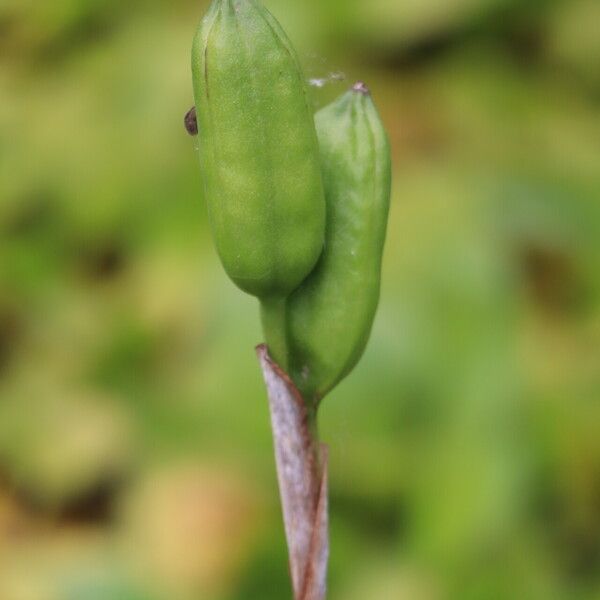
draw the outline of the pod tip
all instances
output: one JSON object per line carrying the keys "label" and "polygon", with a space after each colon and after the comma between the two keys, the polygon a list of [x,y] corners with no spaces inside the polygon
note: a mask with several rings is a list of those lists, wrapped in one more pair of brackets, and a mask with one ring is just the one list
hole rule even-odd
{"label": "pod tip", "polygon": [[370,95],[370,91],[368,87],[364,82],[360,81],[353,85],[352,90],[358,93],[360,93],[364,95]]}

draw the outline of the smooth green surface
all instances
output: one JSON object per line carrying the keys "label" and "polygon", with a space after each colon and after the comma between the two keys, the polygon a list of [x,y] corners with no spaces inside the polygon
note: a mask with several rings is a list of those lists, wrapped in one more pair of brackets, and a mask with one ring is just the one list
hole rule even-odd
{"label": "smooth green surface", "polygon": [[325,224],[325,208],[316,137],[302,72],[295,53],[285,34],[266,10],[255,0],[214,0],[194,40],[192,66],[198,121],[201,167],[213,236],[222,262],[228,274],[241,289],[259,297],[286,297],[309,274],[322,250]]}
{"label": "smooth green surface", "polygon": [[351,372],[363,353],[368,340],[379,300],[381,263],[387,225],[391,187],[391,161],[389,144],[385,130],[370,94],[360,90],[351,90],[315,116],[320,147],[327,206],[327,220],[325,249],[315,269],[297,290],[289,297],[286,309],[290,373],[308,402],[315,403]]}

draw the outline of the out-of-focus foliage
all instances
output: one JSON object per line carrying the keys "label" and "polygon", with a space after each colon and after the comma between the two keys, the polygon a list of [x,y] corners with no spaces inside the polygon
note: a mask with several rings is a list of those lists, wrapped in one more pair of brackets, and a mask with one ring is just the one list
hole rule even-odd
{"label": "out-of-focus foliage", "polygon": [[595,27],[600,21],[600,5],[592,0],[577,0],[573,2],[561,3],[550,13],[549,26],[551,34],[550,39],[550,50],[554,60],[572,72],[573,76],[585,84],[597,88],[600,84],[600,38]]}
{"label": "out-of-focus foliage", "polygon": [[[320,430],[331,446],[332,600],[542,599],[595,600],[600,593],[600,58],[597,2],[590,0],[389,0],[273,1],[267,2],[290,32],[313,80],[314,106],[321,106],[357,78],[368,81],[388,127],[394,151],[395,183],[380,310],[371,342],[358,370],[324,402]],[[1,600],[279,600],[289,595],[285,544],[280,517],[266,403],[253,347],[260,339],[256,301],[239,293],[223,274],[208,235],[194,141],[185,135],[181,119],[192,102],[188,55],[195,26],[207,3],[189,1],[6,0],[0,6],[0,594]]]}

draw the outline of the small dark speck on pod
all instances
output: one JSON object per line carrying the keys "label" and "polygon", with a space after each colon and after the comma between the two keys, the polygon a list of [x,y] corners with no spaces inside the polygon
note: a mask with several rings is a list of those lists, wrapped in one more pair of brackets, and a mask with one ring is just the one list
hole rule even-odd
{"label": "small dark speck on pod", "polygon": [[184,120],[185,128],[189,135],[194,136],[198,135],[198,126],[197,121],[196,108],[192,107],[186,114]]}

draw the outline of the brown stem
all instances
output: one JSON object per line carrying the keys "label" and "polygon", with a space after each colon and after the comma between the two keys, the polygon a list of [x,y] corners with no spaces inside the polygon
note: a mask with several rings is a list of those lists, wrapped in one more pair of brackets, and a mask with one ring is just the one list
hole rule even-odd
{"label": "brown stem", "polygon": [[278,478],[295,600],[325,600],[328,557],[329,552],[328,531],[328,456],[327,447],[319,444],[316,434],[316,420],[313,412],[309,412],[301,395],[287,374],[270,358],[266,345],[259,345],[257,351],[268,393]]}

